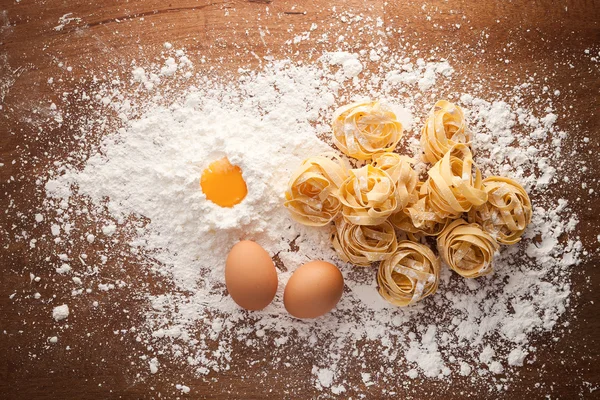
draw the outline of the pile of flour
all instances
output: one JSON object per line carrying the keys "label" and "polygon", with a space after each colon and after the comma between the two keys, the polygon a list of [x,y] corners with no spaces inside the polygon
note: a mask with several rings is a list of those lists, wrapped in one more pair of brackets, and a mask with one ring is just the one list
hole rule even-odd
{"label": "pile of flour", "polygon": [[[97,240],[98,235],[127,241],[130,253],[138,257],[140,273],[152,272],[156,279],[174,283],[175,290],[137,294],[148,300],[143,325],[131,330],[131,339],[149,344],[143,359],[150,373],[160,373],[165,359],[186,363],[193,372],[218,377],[218,372],[229,369],[235,348],[267,349],[274,357],[270,369],[294,368],[286,355],[289,346],[299,346],[312,353],[314,381],[318,388],[340,394],[346,390],[349,368],[359,366],[365,386],[419,377],[435,379],[458,375],[494,382],[496,377],[535,359],[531,338],[552,331],[558,335],[561,317],[569,307],[571,269],[581,261],[582,245],[575,235],[578,222],[568,203],[551,189],[564,168],[559,161],[565,132],[557,130],[552,91],[539,90],[539,101],[530,108],[522,105],[521,96],[539,89],[535,80],[506,90],[506,97],[500,101],[474,95],[482,90],[480,84],[463,84],[464,92],[455,93],[445,90],[457,74],[448,60],[426,60],[406,54],[390,54],[378,47],[364,53],[342,52],[327,53],[311,64],[297,64],[287,60],[271,60],[259,71],[240,70],[234,79],[214,79],[194,73],[195,58],[166,44],[163,64],[138,65],[112,80],[122,82],[118,89],[109,83],[77,99],[97,109],[82,124],[81,142],[97,132],[104,132],[100,142],[60,162],[39,183],[47,195],[45,217],[52,219],[52,233],[58,241]],[[444,267],[438,293],[413,306],[399,309],[384,302],[377,293],[374,269],[355,268],[339,261],[330,245],[328,230],[304,227],[292,221],[281,203],[290,173],[308,156],[333,149],[328,138],[333,110],[348,102],[367,98],[384,99],[393,104],[407,131],[398,151],[419,158],[419,129],[432,104],[442,96],[464,107],[474,134],[474,154],[485,176],[498,174],[520,181],[532,196],[534,218],[520,244],[502,248],[495,258],[495,275],[471,280],[462,279]],[[241,239],[255,240],[279,261],[279,290],[273,303],[261,312],[244,312],[225,294],[224,262],[230,248]],[[346,290],[335,311],[315,321],[296,321],[284,311],[281,292],[292,272],[303,263],[316,258],[338,264],[345,278]],[[201,172],[209,163],[224,156],[241,168],[249,190],[244,202],[232,208],[220,208],[207,200],[198,186]],[[84,211],[100,221],[99,231],[81,231],[77,221],[82,209],[78,204],[87,204]],[[63,267],[60,261],[56,272],[90,277],[90,268]],[[102,263],[117,262],[122,255],[99,250]],[[99,289],[126,292],[127,282],[121,281]],[[187,88],[173,96],[170,84]],[[57,121],[62,118],[61,109],[50,108]],[[103,274],[101,265],[92,268],[99,280]],[[370,360],[359,364],[368,348]],[[502,383],[491,387],[502,391]]]}

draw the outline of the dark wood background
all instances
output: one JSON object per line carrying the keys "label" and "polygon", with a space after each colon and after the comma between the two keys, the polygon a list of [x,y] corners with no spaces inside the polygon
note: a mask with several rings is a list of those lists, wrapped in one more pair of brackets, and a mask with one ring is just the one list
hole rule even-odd
{"label": "dark wood background", "polygon": [[[41,242],[35,252],[19,236],[23,230],[39,235],[48,225],[33,226],[33,217],[43,201],[35,188],[35,179],[75,147],[76,125],[44,131],[34,107],[53,101],[60,105],[62,92],[81,84],[94,71],[124,68],[132,58],[147,59],[158,56],[165,41],[187,49],[190,58],[206,55],[208,72],[212,66],[222,74],[243,67],[256,68],[260,66],[254,54],[307,59],[329,47],[311,39],[289,47],[283,43],[316,23],[336,37],[354,30],[335,14],[343,11],[384,20],[383,28],[401,28],[404,34],[394,33],[385,39],[392,52],[405,34],[425,55],[434,49],[437,56],[451,58],[457,74],[472,79],[483,74],[516,84],[516,77],[547,76],[549,87],[562,91],[558,105],[560,126],[575,136],[566,140],[567,145],[584,154],[590,168],[588,182],[597,193],[566,186],[560,196],[578,202],[577,211],[581,217],[580,236],[591,255],[573,271],[573,295],[567,316],[561,321],[569,321],[565,336],[555,342],[550,334],[535,338],[536,363],[525,366],[507,382],[509,390],[491,396],[485,388],[462,377],[439,383],[416,380],[398,386],[402,398],[463,398],[470,393],[476,397],[535,398],[600,398],[592,389],[600,385],[599,258],[598,253],[599,215],[598,197],[600,120],[599,116],[600,64],[591,57],[600,51],[600,1],[365,1],[210,1],[199,0],[163,1],[1,0],[0,7],[0,161],[0,268],[0,398],[170,398],[181,395],[173,386],[178,382],[192,387],[191,398],[308,398],[320,395],[311,382],[310,361],[296,356],[298,367],[249,378],[244,362],[233,360],[231,370],[197,379],[181,365],[164,365],[159,374],[148,376],[147,364],[139,362],[134,339],[113,334],[124,320],[135,321],[144,305],[121,292],[92,294],[106,305],[100,314],[81,304],[69,318],[70,328],[61,331],[60,345],[47,346],[47,332],[52,332],[51,304],[33,302],[29,272],[43,278],[36,289],[45,297],[68,291],[57,290],[62,283],[43,262],[51,250]],[[377,398],[382,389],[376,385],[367,389],[357,376],[350,376],[344,398],[364,393],[369,398]],[[71,76],[50,89],[47,78],[65,76],[58,62],[62,61],[73,67]],[[58,31],[53,29],[67,12],[80,19]],[[357,50],[372,40],[365,34],[354,36]],[[115,274],[135,278],[135,271],[115,267]],[[262,41],[258,27],[271,32]],[[83,112],[65,104],[68,113]],[[481,36],[483,30],[490,35],[482,45]],[[262,353],[267,364],[270,356],[267,348]],[[582,147],[582,137],[589,137],[591,142]]]}

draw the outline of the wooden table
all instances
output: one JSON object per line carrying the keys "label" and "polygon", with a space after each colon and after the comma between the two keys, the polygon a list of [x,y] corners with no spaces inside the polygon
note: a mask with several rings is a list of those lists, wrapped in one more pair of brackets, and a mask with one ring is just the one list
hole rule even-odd
{"label": "wooden table", "polygon": [[[596,1],[419,1],[225,1],[183,0],[179,1],[135,0],[124,2],[2,0],[0,12],[0,152],[0,260],[0,397],[9,399],[58,398],[172,398],[183,394],[173,386],[177,381],[192,387],[191,398],[308,398],[324,395],[313,387],[309,366],[268,373],[251,380],[240,379],[245,364],[232,362],[232,369],[206,378],[193,377],[182,365],[169,365],[156,375],[148,375],[147,366],[140,366],[135,351],[141,344],[114,334],[123,319],[137,320],[144,304],[121,294],[99,293],[93,295],[109,304],[100,315],[82,307],[69,319],[70,329],[61,332],[61,346],[47,346],[47,333],[54,323],[49,316],[50,306],[33,306],[29,273],[42,277],[41,294],[62,293],[44,261],[51,250],[41,244],[33,251],[25,240],[16,240],[23,230],[37,235],[48,226],[34,228],[31,217],[43,200],[35,188],[36,178],[75,147],[76,125],[46,130],[39,123],[36,105],[62,102],[61,96],[95,72],[121,67],[131,59],[156,57],[165,41],[187,49],[189,56],[205,55],[207,72],[213,66],[221,73],[260,66],[260,58],[269,55],[300,60],[310,58],[332,45],[316,43],[314,37],[290,46],[283,42],[307,30],[314,23],[333,37],[351,34],[355,28],[339,19],[342,12],[382,19],[384,28],[395,29],[385,40],[392,51],[402,38],[410,40],[424,55],[434,48],[437,58],[451,58],[458,75],[472,78],[485,73],[503,83],[534,74],[547,76],[548,86],[563,93],[557,106],[560,126],[577,136],[567,139],[568,145],[588,153],[591,177],[600,178],[598,164],[600,64],[584,53],[587,48],[596,53],[600,50],[600,3]],[[571,322],[566,335],[555,343],[549,334],[535,339],[537,362],[523,367],[499,396],[507,398],[568,398],[600,396],[589,389],[600,386],[600,323],[598,319],[600,260],[596,249],[586,262],[576,267],[572,277],[574,295],[566,318]],[[471,393],[485,399],[488,388],[475,385],[467,379],[454,378],[451,382],[410,381],[404,389],[399,381],[400,398],[462,398]],[[598,248],[599,208],[583,191],[565,186],[562,196],[571,200],[584,195],[579,207],[581,239],[588,249]],[[356,379],[356,387],[347,387],[344,398],[364,393],[369,398],[377,398],[381,392],[377,385],[367,388]],[[60,61],[74,67],[71,76],[51,88],[46,83],[50,77],[65,76]],[[371,38],[366,34],[354,36],[357,49],[368,44]],[[78,326],[92,326],[95,334],[88,338]],[[57,29],[60,18],[69,13],[72,20]],[[585,135],[592,141],[584,147],[577,145]],[[69,112],[78,113],[77,106],[63,105]],[[597,180],[590,183],[599,193]],[[127,275],[135,272],[127,270],[118,272]],[[261,31],[270,33],[261,38]]]}

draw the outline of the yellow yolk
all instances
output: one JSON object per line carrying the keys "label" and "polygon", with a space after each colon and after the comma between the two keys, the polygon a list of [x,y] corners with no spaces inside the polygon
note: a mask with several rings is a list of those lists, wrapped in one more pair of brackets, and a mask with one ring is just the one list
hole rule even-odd
{"label": "yellow yolk", "polygon": [[200,184],[203,192],[209,200],[222,207],[232,207],[242,201],[247,194],[247,187],[242,175],[241,169],[237,166],[233,166],[226,157],[225,157],[210,164],[202,173]]}

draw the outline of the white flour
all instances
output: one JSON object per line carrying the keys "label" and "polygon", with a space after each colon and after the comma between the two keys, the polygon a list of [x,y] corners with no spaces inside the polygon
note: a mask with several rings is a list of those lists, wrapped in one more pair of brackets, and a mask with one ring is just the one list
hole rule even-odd
{"label": "white flour", "polygon": [[[286,61],[272,61],[259,72],[241,71],[238,81],[220,81],[193,74],[194,60],[168,45],[163,65],[134,66],[127,76],[120,77],[136,95],[107,85],[80,98],[100,110],[82,126],[82,142],[99,128],[107,132],[98,147],[72,157],[84,163],[60,162],[40,184],[47,191],[47,212],[35,219],[52,219],[51,234],[59,241],[126,240],[139,262],[140,273],[150,270],[157,278],[173,282],[178,290],[139,294],[149,301],[144,324],[131,331],[131,338],[153,346],[144,357],[149,373],[161,373],[163,358],[187,363],[192,371],[218,378],[219,371],[228,369],[234,356],[233,345],[266,349],[277,357],[269,369],[294,368],[285,351],[293,345],[310,351],[315,361],[312,370],[317,388],[337,394],[346,391],[346,376],[368,348],[370,361],[362,361],[362,378],[366,386],[418,377],[434,379],[460,375],[488,381],[490,376],[508,372],[527,362],[534,362],[535,348],[528,343],[533,337],[556,329],[569,304],[571,270],[579,262],[582,246],[575,236],[578,218],[569,211],[569,204],[549,189],[561,167],[558,158],[566,133],[557,131],[551,101],[532,109],[521,106],[519,92],[531,92],[534,81],[508,90],[503,101],[486,100],[465,92],[450,99],[464,107],[475,135],[474,154],[485,175],[504,175],[520,181],[530,193],[535,207],[533,220],[521,244],[502,248],[495,260],[495,275],[466,281],[444,268],[438,293],[415,306],[403,309],[392,307],[377,295],[374,269],[358,269],[340,262],[330,246],[327,229],[306,228],[292,221],[281,203],[290,172],[307,156],[332,149],[326,141],[333,109],[349,101],[367,97],[387,99],[395,104],[402,122],[409,128],[401,149],[411,155],[418,153],[418,131],[430,107],[457,73],[447,60],[432,61],[375,50],[362,54],[340,52],[324,54],[316,63],[299,65]],[[241,239],[255,240],[283,263],[277,297],[264,311],[245,313],[225,294],[223,264],[230,247]],[[339,265],[348,288],[335,311],[315,321],[296,321],[283,310],[282,289],[294,269],[304,262],[320,258]],[[200,173],[209,163],[225,155],[242,169],[249,191],[245,200],[233,209],[221,208],[206,200],[199,187]],[[102,278],[102,264],[118,262],[121,255],[99,250],[100,264],[84,267],[59,261],[56,272],[81,276],[93,271]],[[101,223],[97,232],[79,231],[76,218],[82,208]],[[173,81],[190,85],[178,99],[167,102],[161,85]],[[98,285],[99,290],[126,290],[127,281]],[[114,112],[122,127],[114,128],[106,114]],[[51,107],[55,121],[62,121],[62,113]],[[177,388],[186,394],[191,389],[179,383]],[[373,65],[382,68],[376,75],[368,70]],[[503,385],[491,385],[491,390],[502,390]]]}
{"label": "white flour", "polygon": [[59,306],[54,307],[52,312],[52,316],[57,322],[63,320],[67,318],[69,314],[69,309],[68,305],[64,304]]}

